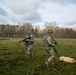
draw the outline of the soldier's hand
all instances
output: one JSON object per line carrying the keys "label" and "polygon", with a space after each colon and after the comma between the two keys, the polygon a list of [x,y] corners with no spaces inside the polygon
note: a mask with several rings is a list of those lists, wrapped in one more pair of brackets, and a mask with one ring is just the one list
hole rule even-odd
{"label": "soldier's hand", "polygon": [[19,41],[20,44],[22,41]]}
{"label": "soldier's hand", "polygon": [[57,42],[53,43],[56,45],[57,45]]}

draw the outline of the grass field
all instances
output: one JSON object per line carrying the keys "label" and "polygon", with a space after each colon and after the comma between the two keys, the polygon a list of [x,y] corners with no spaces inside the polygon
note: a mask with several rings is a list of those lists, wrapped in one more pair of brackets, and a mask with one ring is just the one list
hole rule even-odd
{"label": "grass field", "polygon": [[[55,65],[51,65],[47,68],[44,63],[45,63],[45,62],[47,59],[47,53],[46,53],[44,45],[42,39],[35,39],[35,43],[33,49],[33,55],[34,57],[30,60],[25,57],[26,51],[27,48],[25,47],[24,43],[21,43],[17,45],[15,44],[21,40],[22,39],[17,38],[13,39],[11,38],[7,40],[0,40],[0,75],[76,75],[76,63],[72,63],[72,64],[69,63],[59,62],[58,57],[55,52]],[[71,57],[76,59],[76,39],[56,39],[58,43],[57,47],[56,45],[56,49],[57,49],[59,54],[61,55],[59,56],[64,56]],[[49,67],[49,71],[48,69]]]}

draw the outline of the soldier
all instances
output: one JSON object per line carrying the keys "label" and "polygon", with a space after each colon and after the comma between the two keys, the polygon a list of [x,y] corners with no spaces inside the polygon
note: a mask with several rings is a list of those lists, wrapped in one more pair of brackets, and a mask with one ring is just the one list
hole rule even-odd
{"label": "soldier", "polygon": [[54,54],[53,47],[58,43],[52,38],[53,32],[52,30],[48,30],[47,33],[48,34],[44,37],[43,41],[44,39],[44,42],[46,49],[47,52],[49,57],[48,56],[48,60],[44,63],[48,66],[51,62],[51,64],[54,64]]}
{"label": "soldier", "polygon": [[27,36],[22,40],[19,42],[24,42],[27,47],[27,54],[26,55],[30,58],[32,58],[33,54],[32,53],[32,48],[34,43],[34,39],[33,35],[29,32],[28,32]]}

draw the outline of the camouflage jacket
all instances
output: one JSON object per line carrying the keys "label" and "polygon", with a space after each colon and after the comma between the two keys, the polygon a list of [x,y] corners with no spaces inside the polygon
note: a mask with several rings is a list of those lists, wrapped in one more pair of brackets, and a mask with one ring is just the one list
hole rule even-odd
{"label": "camouflage jacket", "polygon": [[47,35],[43,38],[43,39],[45,46],[46,46],[50,47],[48,46],[52,47],[56,44],[53,43],[55,42],[52,38],[51,36]]}

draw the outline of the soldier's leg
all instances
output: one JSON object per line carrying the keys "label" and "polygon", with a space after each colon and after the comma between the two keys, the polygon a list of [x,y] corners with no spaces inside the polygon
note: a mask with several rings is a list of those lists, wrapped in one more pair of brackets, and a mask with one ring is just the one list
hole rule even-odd
{"label": "soldier's leg", "polygon": [[48,63],[53,63],[54,59],[54,52],[52,47],[49,51],[50,55],[48,59]]}
{"label": "soldier's leg", "polygon": [[27,50],[27,54],[31,59],[32,55],[32,45],[29,45]]}
{"label": "soldier's leg", "polygon": [[54,58],[54,53],[53,48],[49,48],[49,50],[47,50],[49,56],[47,62],[44,63],[48,66],[50,63],[54,64],[53,60]]}

